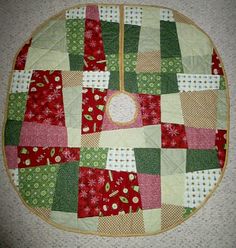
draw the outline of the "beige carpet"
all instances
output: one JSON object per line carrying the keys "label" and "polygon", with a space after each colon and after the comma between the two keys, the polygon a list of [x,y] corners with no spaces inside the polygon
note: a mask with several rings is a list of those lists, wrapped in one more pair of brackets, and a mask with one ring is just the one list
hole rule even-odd
{"label": "beige carpet", "polygon": [[[236,138],[236,63],[236,0],[170,0],[150,1],[139,0],[135,1],[124,1],[130,3],[156,4],[173,8],[188,16],[193,20],[210,35],[222,56],[229,82],[231,97],[231,134],[229,160],[225,175],[218,189],[205,206],[194,216],[185,223],[172,230],[157,236],[132,238],[104,238],[70,233],[56,229],[30,213],[22,204],[10,184],[3,166],[2,155],[0,153],[0,247],[22,248],[31,247],[37,248],[60,247],[87,247],[136,247],[159,247],[163,248],[182,247],[194,247],[223,248],[236,247],[236,160],[235,156]],[[0,120],[1,126],[5,104],[9,73],[14,55],[26,39],[37,26],[52,15],[67,7],[70,7],[81,2],[77,0],[43,0],[39,1],[27,0],[2,0],[0,6],[0,53],[1,62],[0,71],[1,81],[0,90],[1,94],[0,103]],[[99,2],[121,3],[122,1],[104,1]]]}

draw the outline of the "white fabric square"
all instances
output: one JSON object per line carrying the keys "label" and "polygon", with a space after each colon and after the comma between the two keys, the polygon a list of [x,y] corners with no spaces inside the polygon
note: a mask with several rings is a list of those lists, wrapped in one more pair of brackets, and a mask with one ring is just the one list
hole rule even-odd
{"label": "white fabric square", "polygon": [[110,22],[115,22],[119,23],[119,17],[120,15],[119,10],[119,6],[99,6],[99,12],[100,20]]}
{"label": "white fabric square", "polygon": [[12,79],[11,90],[12,93],[23,92],[28,92],[32,74],[33,71],[31,70],[15,70],[13,73]]}
{"label": "white fabric square", "polygon": [[191,172],[185,174],[185,190],[184,203],[184,207],[195,208],[193,207],[198,207],[204,200],[214,187],[216,185],[219,178],[221,174],[221,169],[210,169],[212,170],[207,170]]}
{"label": "white fabric square", "polygon": [[109,84],[109,82],[110,72],[106,71],[84,71],[83,74],[83,82],[82,80],[83,87],[94,88],[107,89]]}
{"label": "white fabric square", "polygon": [[168,21],[172,22],[176,21],[174,19],[172,10],[168,9],[160,9],[160,20],[164,21]]}
{"label": "white fabric square", "polygon": [[125,6],[124,11],[124,22],[125,24],[129,24],[134,25],[141,26],[142,22],[142,9],[141,7],[137,7]]}
{"label": "white fabric square", "polygon": [[85,7],[79,7],[81,8],[77,8],[71,9],[66,11],[66,19],[85,19]]}
{"label": "white fabric square", "polygon": [[178,88],[180,92],[196,91],[211,90],[215,89],[219,89],[220,85],[220,77],[219,75],[215,75],[195,74],[189,74],[177,73]]}
{"label": "white fabric square", "polygon": [[132,148],[109,148],[108,152],[107,159],[106,169],[118,171],[125,171],[132,172],[136,172],[136,164],[135,160],[134,149]]}

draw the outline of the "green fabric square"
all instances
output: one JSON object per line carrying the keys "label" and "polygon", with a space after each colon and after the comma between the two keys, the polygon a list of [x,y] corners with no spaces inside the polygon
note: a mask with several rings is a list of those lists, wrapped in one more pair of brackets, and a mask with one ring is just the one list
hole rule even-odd
{"label": "green fabric square", "polygon": [[92,167],[96,168],[105,169],[106,165],[107,158],[108,148],[86,148],[82,147],[80,153],[80,161],[79,166],[88,167]]}
{"label": "green fabric square", "polygon": [[187,153],[186,172],[190,172],[202,170],[206,170],[220,168],[220,165],[218,159],[217,152],[215,149],[201,150],[197,150],[189,149],[188,148]]}
{"label": "green fabric square", "polygon": [[134,72],[125,72],[124,76],[125,84],[125,89],[127,92],[134,93],[138,93],[137,78],[137,74]]}
{"label": "green fabric square", "polygon": [[7,120],[5,127],[5,131],[4,138],[5,145],[19,145],[20,138],[20,134],[22,125],[22,122],[20,121],[11,120]]}
{"label": "green fabric square", "polygon": [[20,193],[23,198],[27,204],[33,207],[42,207],[50,209],[53,203],[53,199],[59,166],[59,165],[49,165],[45,166],[36,167],[28,168],[23,168],[19,169],[19,187]]}
{"label": "green fabric square", "polygon": [[161,61],[161,72],[164,73],[183,73],[184,71],[183,72],[183,67],[181,58],[162,58]]}
{"label": "green fabric square", "polygon": [[119,23],[111,22],[101,21],[102,35],[103,42],[105,53],[106,54],[118,54],[119,50]]}
{"label": "green fabric square", "polygon": [[177,77],[175,73],[162,73],[161,76],[161,94],[164,94],[175,93],[179,92],[177,80]]}
{"label": "green fabric square", "polygon": [[24,120],[24,116],[26,107],[27,97],[27,93],[12,93],[10,94],[9,95],[8,112],[8,119],[11,120],[22,121]]}
{"label": "green fabric square", "polygon": [[141,27],[136,25],[132,25],[126,24],[124,26],[124,51],[126,54],[129,53],[136,53],[138,52],[139,40],[140,31]]}
{"label": "green fabric square", "polygon": [[161,53],[161,58],[168,58],[177,57],[181,57],[181,53],[179,44],[176,26],[176,23],[174,22],[160,21],[160,33]]}
{"label": "green fabric square", "polygon": [[137,54],[133,53],[128,53],[130,54],[124,54],[124,68],[125,72],[135,72],[136,67],[137,63]]}
{"label": "green fabric square", "polygon": [[106,55],[106,62],[107,70],[111,72],[112,71],[119,71],[119,55],[117,54],[108,54],[110,55]]}
{"label": "green fabric square", "polygon": [[138,173],[151,174],[159,174],[160,176],[160,149],[158,148],[134,148],[135,158],[137,170]]}
{"label": "green fabric square", "polygon": [[69,54],[70,66],[70,70],[73,71],[82,71],[83,69],[84,64],[84,60],[82,55],[79,55]]}
{"label": "green fabric square", "polygon": [[70,54],[79,55],[77,54],[83,55],[84,51],[84,34],[85,24],[84,20],[78,19],[67,19],[66,22],[66,32],[67,46],[67,50],[69,54]]}
{"label": "green fabric square", "polygon": [[112,90],[119,90],[119,72],[117,71],[111,71],[110,73],[109,84],[108,88]]}
{"label": "green fabric square", "polygon": [[138,93],[149,94],[156,95],[160,95],[161,93],[161,77],[160,73],[138,73],[137,75]]}
{"label": "green fabric square", "polygon": [[226,88],[226,84],[224,76],[220,76],[220,90],[225,90]]}
{"label": "green fabric square", "polygon": [[70,163],[62,164],[60,167],[58,172],[56,185],[55,192],[53,200],[52,210],[55,211],[70,212],[77,213],[78,199],[78,181],[79,163],[77,162],[72,162]]}

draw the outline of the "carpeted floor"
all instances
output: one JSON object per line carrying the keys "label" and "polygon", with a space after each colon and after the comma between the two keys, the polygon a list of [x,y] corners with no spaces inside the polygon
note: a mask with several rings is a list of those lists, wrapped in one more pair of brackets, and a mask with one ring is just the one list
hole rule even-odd
{"label": "carpeted floor", "polygon": [[[1,152],[0,154],[0,247],[23,248],[32,247],[36,248],[67,247],[137,247],[159,247],[163,248],[184,247],[232,248],[236,246],[236,159],[235,155],[236,141],[235,137],[236,131],[236,65],[235,61],[236,53],[236,0],[183,0],[179,1],[173,0],[162,0],[158,1],[150,0],[137,0],[135,1],[124,1],[130,3],[156,4],[176,9],[196,22],[212,38],[222,57],[228,78],[231,97],[231,119],[230,150],[227,169],[224,177],[217,190],[205,206],[194,216],[185,223],[172,230],[157,236],[132,238],[108,238],[75,234],[56,229],[30,213],[20,201],[9,182],[3,164]],[[1,63],[0,70],[1,81],[0,90],[1,94],[0,103],[0,122],[2,127],[9,73],[15,53],[36,27],[46,19],[63,9],[80,3],[75,0],[54,0],[48,1],[18,0],[2,0],[0,7],[0,52]],[[95,1],[97,2],[122,3],[122,1],[103,1]]]}

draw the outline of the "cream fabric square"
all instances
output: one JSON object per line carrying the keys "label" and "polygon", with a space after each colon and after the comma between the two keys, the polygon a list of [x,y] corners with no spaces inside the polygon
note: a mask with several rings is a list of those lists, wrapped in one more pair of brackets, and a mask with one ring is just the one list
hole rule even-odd
{"label": "cream fabric square", "polygon": [[186,159],[187,153],[185,149],[161,149],[161,176],[164,176],[178,174],[184,174],[186,171]]}
{"label": "cream fabric square", "polygon": [[57,211],[51,211],[50,217],[50,221],[51,220],[58,224],[61,224],[68,227],[73,228],[78,228],[78,222],[77,213],[73,213]]}
{"label": "cream fabric square", "polygon": [[143,127],[144,131],[145,140],[146,142],[145,147],[148,148],[160,148],[161,146],[161,125],[151,125],[149,126],[145,126]]}
{"label": "cream fabric square", "polygon": [[78,87],[71,87],[63,88],[63,97],[64,109],[65,115],[66,127],[70,127],[74,128],[81,129],[82,101],[82,87],[80,86],[76,86]]}
{"label": "cream fabric square", "polygon": [[107,158],[106,169],[111,170],[120,171],[137,172],[136,167],[135,157],[134,153],[134,149],[130,148],[109,148]]}
{"label": "cream fabric square", "polygon": [[63,52],[67,52],[66,39],[66,27],[65,20],[61,19],[57,18],[59,19],[54,19],[47,22],[47,24],[43,26],[43,27],[32,39],[32,43],[31,47],[44,49],[55,50]]}
{"label": "cream fabric square", "polygon": [[93,88],[106,89],[108,88],[109,82],[110,72],[108,71],[84,71],[83,74],[83,82],[82,80],[83,87]]}
{"label": "cream fabric square", "polygon": [[168,21],[173,22],[176,20],[174,20],[173,11],[169,9],[160,9],[160,20],[164,21]]}
{"label": "cream fabric square", "polygon": [[145,26],[141,26],[140,35],[139,39],[138,52],[143,52],[160,51],[160,29],[156,28],[152,28]]}
{"label": "cream fabric square", "polygon": [[178,88],[180,92],[196,91],[211,90],[215,89],[219,89],[220,85],[220,76],[218,75],[195,74],[191,74],[177,73],[177,76]]}
{"label": "cream fabric square", "polygon": [[194,208],[199,206],[204,200],[214,187],[217,183],[221,174],[221,169],[211,169],[213,170],[208,170],[198,171],[187,173],[185,175],[185,189],[186,187],[184,198],[184,205],[185,207]]}
{"label": "cream fabric square", "polygon": [[70,70],[69,61],[69,57],[68,53],[64,52],[57,51],[45,49],[36,48],[30,47],[28,53],[25,68],[27,70],[33,69],[34,70],[65,70],[69,71]]}
{"label": "cream fabric square", "polygon": [[211,55],[213,51],[213,46],[210,41],[206,34],[205,34],[196,27],[195,26],[184,23],[176,22],[177,33],[178,35],[180,48],[181,52],[181,56],[182,58],[188,56],[200,56]]}
{"label": "cream fabric square", "polygon": [[115,6],[115,5],[113,6],[99,5],[99,14],[100,20],[110,22],[115,22],[119,23],[120,14],[119,10],[119,6]]}
{"label": "cream fabric square", "polygon": [[146,146],[146,137],[144,133],[144,129],[142,128],[133,128],[131,129],[124,129],[108,131],[102,131],[100,137],[99,143],[99,147],[109,147],[113,148],[120,147],[130,147],[134,148],[136,147],[145,148]]}
{"label": "cream fabric square", "polygon": [[129,24],[134,25],[141,26],[142,22],[142,9],[141,7],[129,6],[125,6],[124,9],[124,22],[125,24]]}
{"label": "cream fabric square", "polygon": [[171,204],[181,206],[183,206],[184,202],[185,184],[185,174],[175,174],[177,175],[172,175],[162,176],[161,179],[161,189],[162,203],[167,204]]}
{"label": "cream fabric square", "polygon": [[69,147],[81,147],[81,129],[79,128],[72,128],[68,127],[67,130],[68,146]]}
{"label": "cream fabric square", "polygon": [[217,93],[217,121],[216,128],[219,129],[227,129],[227,111],[227,94],[225,90],[219,90]]}
{"label": "cream fabric square", "polygon": [[157,8],[143,7],[143,12],[142,25],[141,25],[139,41],[138,52],[147,52],[156,51],[154,52],[160,51],[160,24],[159,9]]}
{"label": "cream fabric square", "polygon": [[184,122],[182,110],[180,97],[179,93],[174,93],[170,94],[165,94],[161,95],[161,122],[165,123],[184,124]]}
{"label": "cream fabric square", "polygon": [[31,80],[32,72],[34,71],[30,70],[15,70],[14,72],[13,70],[12,78],[11,89],[11,93],[16,93],[25,92],[27,93],[29,89],[29,85]]}
{"label": "cream fabric square", "polygon": [[155,29],[159,29],[160,31],[160,9],[155,7],[156,8],[145,6],[143,6],[142,11],[142,27],[147,27]]}
{"label": "cream fabric square", "polygon": [[210,55],[200,56],[190,56],[182,57],[181,59],[183,67],[183,72],[187,74],[211,74],[212,66],[212,54],[208,54]]}
{"label": "cream fabric square", "polygon": [[70,9],[66,11],[66,19],[85,19],[86,7],[80,7],[78,8]]}
{"label": "cream fabric square", "polygon": [[78,218],[78,222],[77,226],[79,230],[84,231],[93,232],[97,232],[99,217],[89,217],[87,218]]}
{"label": "cream fabric square", "polygon": [[143,214],[144,224],[145,232],[150,233],[160,231],[161,227],[161,209],[151,209],[149,210],[143,210]]}

